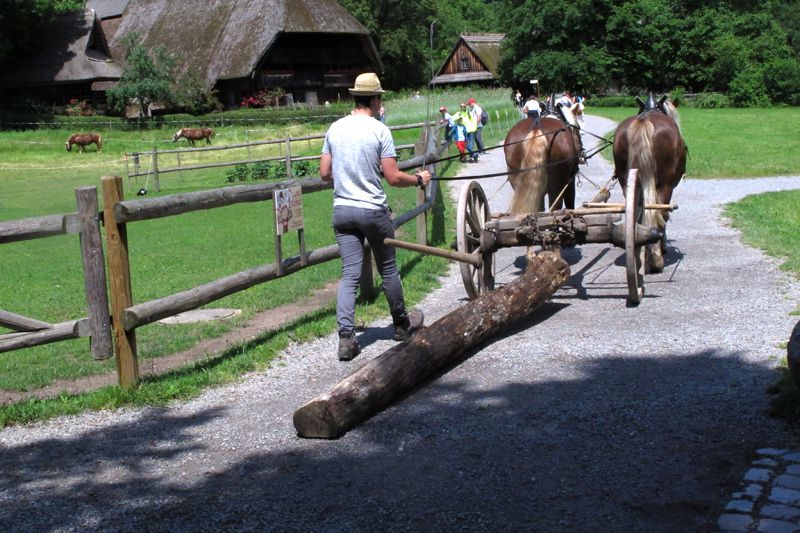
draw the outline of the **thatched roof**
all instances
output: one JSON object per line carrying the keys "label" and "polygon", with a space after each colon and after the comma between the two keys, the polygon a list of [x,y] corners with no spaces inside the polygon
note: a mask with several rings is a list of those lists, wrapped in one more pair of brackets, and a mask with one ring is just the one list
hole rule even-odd
{"label": "thatched roof", "polygon": [[99,25],[99,21],[92,12],[71,12],[58,17],[43,39],[45,45],[33,53],[18,58],[12,66],[2,73],[1,87],[22,87],[63,83],[74,83],[101,80],[116,80],[120,78],[122,71],[119,65],[110,60],[109,49]]}
{"label": "thatched roof", "polygon": [[122,15],[130,0],[86,0],[85,7],[86,10],[94,10],[97,17],[102,20],[109,18],[122,16]]}
{"label": "thatched roof", "polygon": [[496,76],[498,67],[500,60],[500,50],[501,44],[505,37],[505,34],[468,34],[461,36],[464,42],[480,59],[489,71]]}
{"label": "thatched roof", "polygon": [[124,57],[123,37],[132,32],[137,32],[147,47],[162,45],[180,57],[179,75],[194,66],[205,75],[205,83],[210,88],[219,80],[243,78],[250,76],[281,32],[302,33],[332,33],[362,36],[371,49],[367,51],[370,58],[380,65],[367,29],[357,21],[335,0],[230,0],[222,2],[211,2],[207,0],[130,0],[119,28],[110,44],[114,57]]}

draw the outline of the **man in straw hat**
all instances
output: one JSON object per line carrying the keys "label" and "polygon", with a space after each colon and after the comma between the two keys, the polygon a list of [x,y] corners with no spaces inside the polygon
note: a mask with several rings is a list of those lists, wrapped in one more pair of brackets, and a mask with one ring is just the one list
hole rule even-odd
{"label": "man in straw hat", "polygon": [[361,350],[355,336],[355,305],[364,255],[363,243],[365,239],[369,242],[383,282],[383,289],[389,305],[394,327],[394,340],[407,341],[423,324],[424,318],[421,311],[407,311],[395,255],[395,249],[384,244],[385,237],[394,238],[394,230],[381,177],[394,187],[426,186],[430,181],[431,174],[425,170],[410,175],[398,169],[394,143],[389,129],[377,119],[384,91],[375,73],[365,73],[357,77],[353,88],[349,89],[354,98],[355,107],[351,114],[333,123],[327,131],[320,161],[320,174],[323,180],[334,182],[333,225],[342,261],[342,278],[337,295],[337,320],[339,336],[338,358],[345,361],[353,359]]}

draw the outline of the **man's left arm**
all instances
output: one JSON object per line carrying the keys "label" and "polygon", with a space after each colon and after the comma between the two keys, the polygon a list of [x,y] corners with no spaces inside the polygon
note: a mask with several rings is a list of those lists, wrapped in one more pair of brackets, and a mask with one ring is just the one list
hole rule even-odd
{"label": "man's left arm", "polygon": [[322,153],[320,160],[320,176],[323,181],[332,181],[333,178],[332,173],[332,159],[330,154]]}

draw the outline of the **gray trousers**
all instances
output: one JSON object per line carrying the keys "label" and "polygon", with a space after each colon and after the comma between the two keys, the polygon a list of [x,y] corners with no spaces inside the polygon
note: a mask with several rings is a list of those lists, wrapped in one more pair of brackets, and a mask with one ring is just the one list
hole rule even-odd
{"label": "gray trousers", "polygon": [[395,233],[389,214],[389,210],[375,210],[346,206],[335,206],[333,216],[333,226],[342,262],[342,277],[337,294],[337,319],[339,336],[350,336],[354,332],[355,306],[364,257],[364,239],[370,244],[377,267],[382,279],[382,288],[388,302],[394,325],[403,327],[408,319],[405,306],[402,285],[396,261],[395,249],[384,244],[384,238],[394,238]]}

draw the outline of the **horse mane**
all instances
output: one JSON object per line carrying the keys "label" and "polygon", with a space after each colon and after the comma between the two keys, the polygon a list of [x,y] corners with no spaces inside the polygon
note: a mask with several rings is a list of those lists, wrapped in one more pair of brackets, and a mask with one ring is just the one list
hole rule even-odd
{"label": "horse mane", "polygon": [[668,99],[666,99],[663,104],[664,111],[667,116],[673,119],[677,126],[679,131],[682,135],[680,120],[679,114],[674,104]]}

